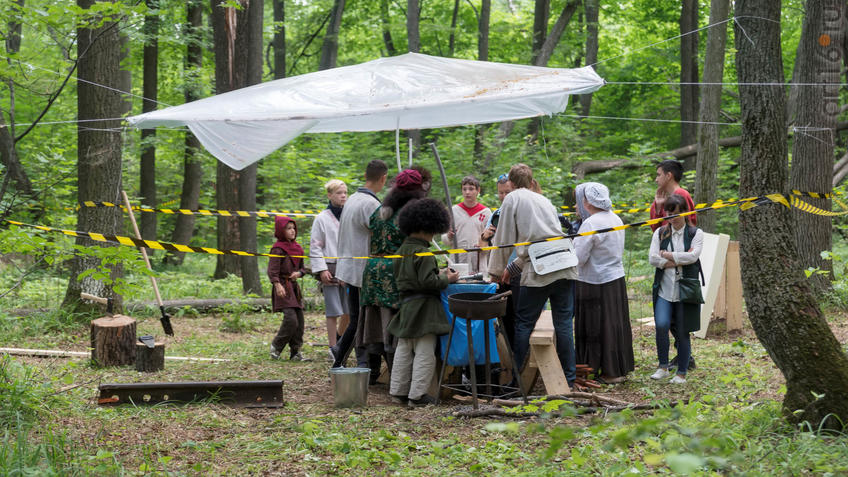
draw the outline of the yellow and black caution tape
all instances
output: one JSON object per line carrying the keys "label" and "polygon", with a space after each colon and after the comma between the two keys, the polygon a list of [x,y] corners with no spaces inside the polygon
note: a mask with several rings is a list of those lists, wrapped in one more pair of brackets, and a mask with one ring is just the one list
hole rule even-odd
{"label": "yellow and black caution tape", "polygon": [[[644,210],[648,211],[652,203],[633,203],[629,204],[625,203],[620,203],[612,204],[613,207],[622,209],[627,210],[631,209],[640,211],[644,209]],[[576,208],[575,206],[561,205],[560,208],[566,210],[573,210]]]}
{"label": "yellow and black caution tape", "polygon": [[[270,218],[280,215],[284,215],[294,217],[313,217],[319,214],[322,210],[297,210],[265,211],[266,210],[255,211],[206,210],[202,209],[195,210],[187,209],[153,208],[140,206],[132,206],[134,211],[170,214],[210,216],[239,217],[252,217]],[[125,211],[127,209],[122,205],[104,201],[84,201],[81,205],[87,207],[118,207]]]}
{"label": "yellow and black caution tape", "polygon": [[[789,203],[782,194],[772,194],[765,196],[747,198],[732,202],[717,202],[706,207],[675,215],[622,225],[615,227],[580,233],[558,236],[532,241],[501,245],[497,245],[464,249],[449,249],[417,253],[413,256],[430,256],[468,253],[526,246],[536,243],[546,242],[623,230],[628,228],[654,225],[675,217],[692,215],[707,210],[739,206],[743,211],[761,204],[780,203],[789,208]],[[29,227],[48,232],[54,232],[75,237],[86,237],[97,242],[106,242],[135,247],[186,253],[200,253],[218,255],[259,256],[281,258],[287,256],[274,254],[231,250],[222,250],[206,247],[200,247],[114,235],[60,229],[39,225],[34,225],[7,219],[4,221],[15,226]],[[370,256],[325,256],[324,259],[355,259],[386,258],[394,259],[404,257],[404,255],[387,255],[378,257]],[[319,258],[306,255],[291,256],[298,258]]]}
{"label": "yellow and black caution tape", "polygon": [[808,197],[826,199],[834,198],[835,196],[842,195],[842,193],[837,191],[830,193],[806,192],[793,189],[791,193],[796,196]]}
{"label": "yellow and black caution tape", "polygon": [[[141,206],[132,206],[134,211],[172,215],[178,214],[185,215],[238,217],[251,217],[270,218],[280,215],[284,215],[297,218],[315,217],[323,210],[316,209],[308,210],[271,210],[249,211],[227,210],[154,208]],[[636,204],[623,204],[614,204],[612,212],[619,214],[623,213],[630,214],[649,212],[651,203]],[[84,201],[79,205],[86,207],[118,207],[125,211],[125,206],[105,201]],[[792,195],[819,198],[831,198],[839,193],[830,193],[804,192],[797,190],[792,190]],[[717,205],[721,203],[737,203],[739,199],[733,198],[731,199],[720,199],[712,204]],[[574,206],[568,206],[562,205],[560,209],[572,211],[563,213],[562,215],[574,215]],[[698,203],[694,208],[709,210],[708,203]],[[176,199],[162,204],[176,203]],[[497,210],[495,207],[490,210]]]}
{"label": "yellow and black caution tape", "polygon": [[848,204],[846,204],[840,200],[834,197],[833,200],[835,202],[844,210],[848,211]]}
{"label": "yellow and black caution tape", "polygon": [[838,216],[848,215],[848,211],[837,212],[825,210],[818,207],[812,205],[797,198],[794,195],[791,199],[792,206],[793,206],[805,212],[811,213],[816,215],[833,217]]}
{"label": "yellow and black caution tape", "polygon": [[[612,211],[616,213],[630,213],[649,212],[652,203],[636,203],[630,204],[622,203],[613,204],[613,208],[618,208]],[[834,196],[843,195],[839,192],[828,193],[810,192],[806,192],[794,189],[791,191],[792,195],[817,198],[833,198]],[[718,202],[735,202],[739,200],[738,198],[732,198],[728,199],[719,199]],[[574,210],[575,206],[568,206],[564,205],[559,208],[566,210]],[[696,204],[696,208],[706,207],[708,203]]]}

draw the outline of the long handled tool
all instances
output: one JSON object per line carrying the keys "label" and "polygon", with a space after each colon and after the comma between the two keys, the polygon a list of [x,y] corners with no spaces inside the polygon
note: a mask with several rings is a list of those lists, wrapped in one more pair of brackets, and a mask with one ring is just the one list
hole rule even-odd
{"label": "long handled tool", "polygon": [[[155,294],[156,299],[160,309],[162,317],[160,319],[164,331],[168,336],[173,336],[174,332],[170,321],[170,317],[165,311],[164,305],[159,291],[157,282],[155,276],[150,276],[150,278]],[[138,239],[142,239],[134,215],[133,211],[126,192],[122,190],[121,191],[124,203],[131,221],[135,234]],[[153,271],[145,248],[140,248],[144,260],[147,266],[148,270]]]}
{"label": "long handled tool", "polygon": [[454,249],[457,248],[457,239],[455,234],[456,230],[453,215],[451,208],[453,204],[448,186],[448,183],[445,171],[441,160],[435,143],[431,141],[430,145],[434,155],[436,163],[440,173],[447,202],[446,205],[448,207],[450,223],[450,229],[453,234],[451,242]]}

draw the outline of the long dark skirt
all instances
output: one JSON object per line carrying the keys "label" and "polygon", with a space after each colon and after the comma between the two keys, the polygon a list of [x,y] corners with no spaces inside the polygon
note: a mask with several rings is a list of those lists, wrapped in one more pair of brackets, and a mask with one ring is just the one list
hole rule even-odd
{"label": "long dark skirt", "polygon": [[634,360],[631,328],[625,278],[621,278],[598,286],[577,281],[575,307],[575,339],[577,363],[587,364],[606,377],[616,377],[623,376],[634,370]]}

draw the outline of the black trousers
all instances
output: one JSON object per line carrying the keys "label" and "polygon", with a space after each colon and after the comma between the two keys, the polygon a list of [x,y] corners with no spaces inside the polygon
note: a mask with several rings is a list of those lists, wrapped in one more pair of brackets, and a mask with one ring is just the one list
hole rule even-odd
{"label": "black trousers", "polygon": [[[362,313],[359,297],[360,287],[356,287],[351,285],[347,285],[347,295],[349,302],[349,323],[344,333],[336,345],[334,352],[337,360],[333,363],[333,367],[338,367],[343,365],[346,361],[354,342],[359,318]],[[370,367],[367,353],[364,347],[356,347],[355,352],[357,360],[357,366],[366,368]]]}

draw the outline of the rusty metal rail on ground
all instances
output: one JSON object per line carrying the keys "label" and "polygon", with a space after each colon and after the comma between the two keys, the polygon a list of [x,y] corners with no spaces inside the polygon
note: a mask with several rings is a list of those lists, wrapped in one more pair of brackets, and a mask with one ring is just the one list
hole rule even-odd
{"label": "rusty metal rail on ground", "polygon": [[266,380],[264,381],[232,381],[186,382],[130,383],[106,383],[99,386],[98,404],[111,406],[124,404],[147,405],[162,403],[177,403],[210,402],[238,407],[259,408],[275,408],[284,406],[283,391],[283,380]]}

